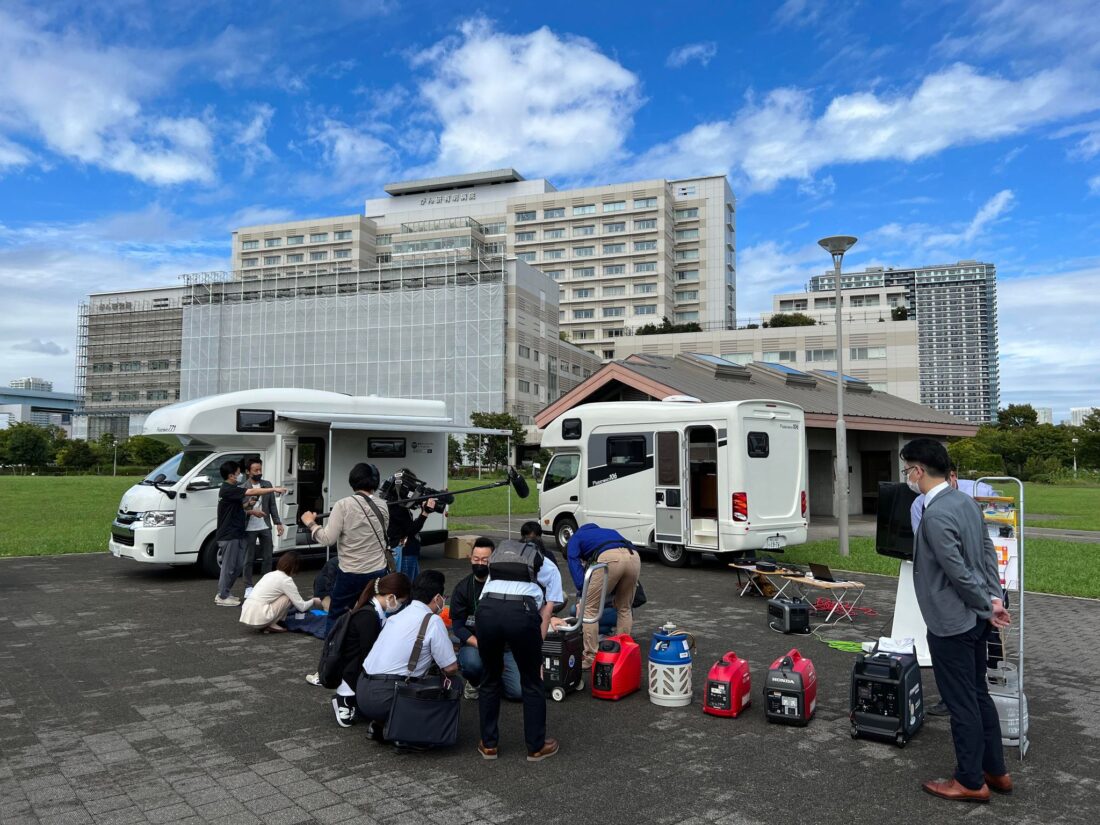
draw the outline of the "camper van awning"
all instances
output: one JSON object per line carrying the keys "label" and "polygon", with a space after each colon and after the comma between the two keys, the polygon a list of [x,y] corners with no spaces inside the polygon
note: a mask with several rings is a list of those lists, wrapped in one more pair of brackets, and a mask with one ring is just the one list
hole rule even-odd
{"label": "camper van awning", "polygon": [[[443,425],[402,424],[393,427],[402,431],[415,432],[431,432],[482,435],[505,436],[511,436],[512,432],[508,430],[483,428],[453,425]],[[371,430],[378,429],[378,425],[365,423],[339,422],[333,422],[330,427],[335,430]]]}
{"label": "camper van awning", "polygon": [[309,412],[281,411],[276,413],[280,419],[307,423],[328,424],[331,429],[350,430],[373,430],[381,428],[390,428],[410,432],[424,432],[455,433],[481,435],[512,435],[510,430],[481,428],[457,425],[444,418],[421,418],[417,423],[411,423],[408,416],[372,415],[357,415],[349,414],[335,415]]}

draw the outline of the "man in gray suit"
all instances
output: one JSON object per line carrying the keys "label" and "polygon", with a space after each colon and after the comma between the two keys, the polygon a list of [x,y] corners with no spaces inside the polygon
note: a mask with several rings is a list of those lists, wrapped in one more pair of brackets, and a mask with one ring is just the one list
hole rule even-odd
{"label": "man in gray suit", "polygon": [[[253,572],[256,549],[258,543],[261,556],[261,576],[271,572],[273,563],[273,549],[272,528],[274,524],[278,536],[282,538],[285,529],[278,512],[275,495],[265,495],[245,502],[249,517],[246,529],[247,535],[243,575],[245,585],[244,598],[250,597],[253,584]],[[268,488],[273,486],[271,482],[262,478],[262,461],[258,458],[248,459],[242,484],[246,486]]]}
{"label": "man in gray suit", "polygon": [[987,643],[994,628],[1006,627],[1011,621],[1003,602],[995,551],[976,502],[968,495],[950,487],[947,480],[949,460],[945,447],[934,439],[922,438],[909,442],[901,451],[903,478],[911,489],[924,496],[924,510],[914,544],[914,586],[917,600],[928,629],[928,642],[936,684],[950,715],[957,765],[953,779],[943,782],[925,781],[922,789],[944,799],[988,803],[991,790],[1010,794],[1013,784],[1005,766],[998,715],[986,685]]}

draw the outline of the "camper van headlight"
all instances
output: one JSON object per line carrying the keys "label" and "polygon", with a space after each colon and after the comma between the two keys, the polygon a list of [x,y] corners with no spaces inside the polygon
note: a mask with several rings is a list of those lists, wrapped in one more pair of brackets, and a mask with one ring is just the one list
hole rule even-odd
{"label": "camper van headlight", "polygon": [[171,510],[155,510],[153,511],[146,511],[143,515],[142,523],[145,528],[158,527],[175,526],[175,511]]}

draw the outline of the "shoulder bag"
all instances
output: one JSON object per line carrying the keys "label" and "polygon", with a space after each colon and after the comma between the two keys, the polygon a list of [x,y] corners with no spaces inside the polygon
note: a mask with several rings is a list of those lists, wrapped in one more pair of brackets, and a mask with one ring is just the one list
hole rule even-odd
{"label": "shoulder bag", "polygon": [[412,676],[419,661],[431,614],[423,620],[409,660],[408,675],[405,680],[394,682],[394,697],[383,735],[386,740],[419,746],[436,747],[453,746],[457,741],[462,691],[458,683],[444,676],[436,676],[416,679]]}
{"label": "shoulder bag", "polygon": [[[378,506],[367,496],[362,496],[356,493],[355,497],[383,550],[388,574],[397,572],[397,568],[396,559],[390,547],[385,535],[386,527],[386,523]],[[360,499],[366,500],[377,517],[383,528],[383,535],[379,536],[378,530],[374,526],[367,514],[366,508],[364,508]]]}

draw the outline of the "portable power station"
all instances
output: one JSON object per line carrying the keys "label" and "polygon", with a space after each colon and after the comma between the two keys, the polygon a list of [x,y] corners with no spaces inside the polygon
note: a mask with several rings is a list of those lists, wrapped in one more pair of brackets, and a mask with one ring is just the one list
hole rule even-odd
{"label": "portable power station", "polygon": [[639,645],[629,635],[621,634],[609,637],[601,641],[592,667],[592,695],[597,698],[616,701],[640,689],[642,678],[642,659]]}
{"label": "portable power station", "polygon": [[860,654],[853,664],[850,691],[851,736],[893,741],[900,747],[904,747],[921,726],[925,716],[920,668],[915,655],[878,652],[870,655]]}
{"label": "portable power station", "polygon": [[556,701],[562,701],[570,691],[579,691],[584,689],[583,655],[583,642],[582,625],[578,622],[549,630],[542,645],[544,689]]}
{"label": "portable power station", "polygon": [[787,634],[807,634],[810,630],[810,605],[799,597],[793,600],[782,598],[774,598],[767,601],[769,625],[773,630],[777,630]]}
{"label": "portable power station", "polygon": [[729,651],[713,665],[708,674],[704,691],[703,712],[711,715],[735,718],[751,703],[751,677],[748,662],[738,657],[735,652]]}
{"label": "portable power station", "polygon": [[768,721],[804,726],[812,719],[816,709],[817,685],[816,672],[811,660],[803,657],[797,649],[791,649],[787,654],[773,662],[768,672],[764,689],[766,704],[765,710]]}

